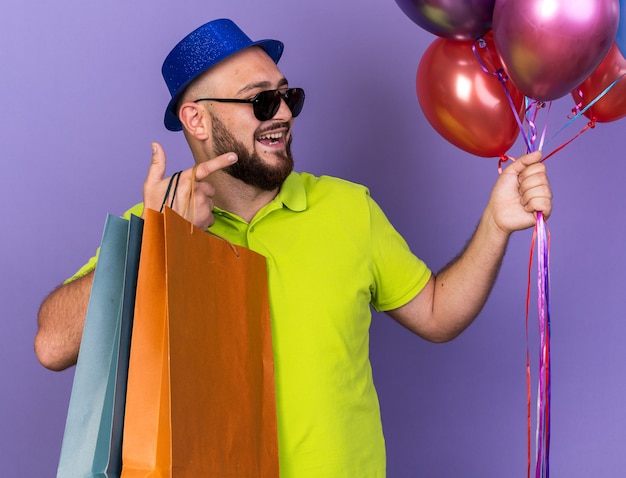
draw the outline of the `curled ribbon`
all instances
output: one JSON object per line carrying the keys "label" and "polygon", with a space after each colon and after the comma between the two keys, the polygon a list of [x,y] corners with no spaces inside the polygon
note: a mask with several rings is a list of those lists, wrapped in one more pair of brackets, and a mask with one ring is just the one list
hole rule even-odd
{"label": "curled ribbon", "polygon": [[[527,477],[531,478],[531,424],[532,420],[531,407],[531,373],[529,345],[529,315],[531,274],[534,248],[536,242],[538,247],[537,275],[538,295],[538,324],[540,340],[539,373],[537,391],[537,406],[535,444],[535,478],[549,478],[550,423],[550,332],[549,291],[549,237],[543,213],[537,212],[529,262],[526,304],[526,371],[527,393]],[[535,151],[538,137],[536,121],[539,110],[546,106],[543,102],[531,101],[527,98],[526,102],[525,121],[528,125],[528,133],[523,135],[528,152]],[[483,70],[487,73],[497,76],[504,88],[521,132],[524,132],[523,123],[516,110],[506,84],[507,79],[504,71],[489,72],[477,51],[476,44],[484,49],[487,42],[479,41],[472,44],[473,51]],[[501,174],[504,162],[515,159],[503,153],[499,159],[498,170]],[[539,140],[539,150],[543,146],[547,128],[545,124]],[[548,106],[548,114],[551,107],[551,102]],[[566,146],[562,145],[557,151]]]}

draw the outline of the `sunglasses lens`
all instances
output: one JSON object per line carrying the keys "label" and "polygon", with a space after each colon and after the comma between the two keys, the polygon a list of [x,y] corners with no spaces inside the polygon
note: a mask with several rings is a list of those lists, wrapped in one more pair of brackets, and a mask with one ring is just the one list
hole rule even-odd
{"label": "sunglasses lens", "polygon": [[286,103],[291,111],[294,118],[298,116],[302,110],[304,102],[305,95],[304,94],[304,90],[300,88],[292,88],[286,91],[285,98]]}
{"label": "sunglasses lens", "polygon": [[269,91],[264,91],[258,94],[253,106],[255,116],[261,121],[266,121],[274,117],[278,111],[280,107],[281,96],[279,92],[275,90],[267,90]]}
{"label": "sunglasses lens", "polygon": [[253,104],[253,108],[256,118],[262,121],[266,121],[274,117],[277,113],[280,107],[281,100],[284,99],[294,118],[301,112],[304,101],[304,90],[300,88],[292,88],[287,90],[284,94],[277,90],[272,90],[264,91],[258,94]]}

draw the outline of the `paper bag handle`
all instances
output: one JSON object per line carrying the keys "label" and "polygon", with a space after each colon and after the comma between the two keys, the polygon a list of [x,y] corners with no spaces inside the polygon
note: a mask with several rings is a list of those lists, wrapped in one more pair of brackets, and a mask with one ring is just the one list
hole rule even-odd
{"label": "paper bag handle", "polygon": [[173,208],[174,201],[180,177],[182,171],[177,171],[179,172],[174,173],[170,179],[167,189],[165,193],[161,207],[159,212],[163,212],[163,210],[166,204],[173,184],[174,184],[174,189],[172,193],[172,197],[169,208]]}

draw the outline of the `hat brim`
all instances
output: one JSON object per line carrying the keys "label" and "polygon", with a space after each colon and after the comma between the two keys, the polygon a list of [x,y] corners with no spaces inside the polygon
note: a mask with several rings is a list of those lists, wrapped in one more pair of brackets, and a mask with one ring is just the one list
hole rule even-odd
{"label": "hat brim", "polygon": [[178,131],[182,130],[182,125],[178,116],[178,103],[180,98],[183,94],[188,86],[199,76],[217,64],[239,52],[251,47],[259,46],[265,50],[265,51],[275,63],[278,63],[282,55],[284,47],[283,43],[277,40],[267,39],[253,42],[244,47],[236,50],[229,51],[215,60],[215,61],[199,72],[180,87],[175,95],[171,99],[167,107],[164,120],[165,127],[171,131]]}

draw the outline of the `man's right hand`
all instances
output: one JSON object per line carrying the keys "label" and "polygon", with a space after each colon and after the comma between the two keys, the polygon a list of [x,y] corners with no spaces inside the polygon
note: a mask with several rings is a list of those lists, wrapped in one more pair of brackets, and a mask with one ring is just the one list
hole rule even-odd
{"label": "man's right hand", "polygon": [[[215,188],[204,180],[211,174],[236,162],[237,158],[236,153],[227,153],[196,165],[195,170],[193,167],[181,172],[173,202],[172,207],[179,215],[185,213],[186,218],[199,228],[205,229],[212,225],[214,221],[213,212],[213,203],[212,198],[215,193]],[[166,164],[165,152],[159,143],[153,142],[152,147],[152,161],[143,187],[144,207],[159,211],[162,205],[171,178],[165,178]],[[187,201],[191,187],[193,187],[193,194],[188,205]],[[170,191],[167,205],[170,206],[173,191]],[[190,217],[193,210],[193,218]]]}

